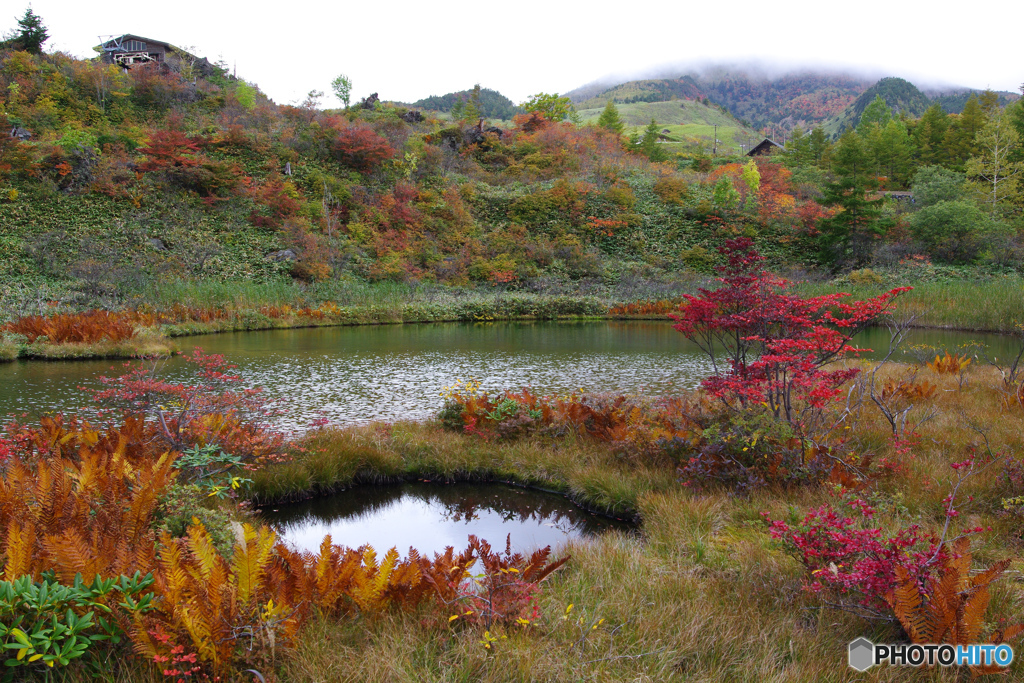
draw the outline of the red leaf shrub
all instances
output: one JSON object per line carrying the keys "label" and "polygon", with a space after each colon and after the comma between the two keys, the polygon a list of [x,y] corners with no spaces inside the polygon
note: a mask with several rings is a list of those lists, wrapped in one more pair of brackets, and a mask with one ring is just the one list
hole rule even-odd
{"label": "red leaf shrub", "polygon": [[763,403],[776,419],[786,419],[801,436],[806,434],[816,413],[838,395],[840,387],[857,373],[856,369],[828,370],[824,368],[855,349],[848,343],[855,334],[890,309],[894,299],[910,287],[897,288],[864,302],[843,303],[844,293],[805,298],[786,292],[788,282],[759,268],[764,258],[754,249],[750,238],[729,239],[719,250],[729,261],[718,269],[723,286],[714,290],[700,289],[698,296],[688,295],[679,313],[668,316],[676,321],[674,328],[700,347],[712,362],[714,373],[701,383],[712,396],[733,407],[745,408]]}
{"label": "red leaf shrub", "polygon": [[150,136],[149,146],[137,150],[148,158],[138,166],[139,170],[145,172],[152,172],[163,171],[174,168],[186,168],[200,165],[198,143],[192,140],[179,130],[165,129],[154,131]]}
{"label": "red leaf shrub", "polygon": [[274,413],[261,388],[240,388],[241,378],[229,372],[236,368],[219,355],[206,355],[198,347],[191,355],[183,358],[196,367],[194,384],[169,382],[157,376],[156,364],[146,364],[115,378],[100,377],[101,382],[109,388],[92,392],[94,399],[106,408],[120,411],[125,417],[143,415],[151,437],[164,443],[167,449],[181,452],[196,446],[217,445],[225,452],[242,458],[250,469],[258,463],[281,459],[284,436],[270,428],[265,419]]}
{"label": "red leaf shrub", "polygon": [[932,581],[939,547],[939,539],[922,533],[918,525],[907,526],[888,536],[878,527],[870,525],[876,509],[857,497],[845,502],[853,514],[846,516],[827,504],[808,513],[800,523],[792,525],[770,518],[766,512],[761,515],[770,526],[770,533],[803,562],[811,574],[807,586],[811,591],[819,592],[827,588],[837,591],[840,595],[853,594],[860,606],[871,609],[882,609],[885,605],[885,596],[896,587],[896,566],[904,567],[924,587]]}
{"label": "red leaf shrub", "polygon": [[338,161],[362,173],[372,172],[385,161],[394,157],[396,152],[394,148],[371,128],[363,126],[353,126],[339,130],[332,146],[332,155]]}

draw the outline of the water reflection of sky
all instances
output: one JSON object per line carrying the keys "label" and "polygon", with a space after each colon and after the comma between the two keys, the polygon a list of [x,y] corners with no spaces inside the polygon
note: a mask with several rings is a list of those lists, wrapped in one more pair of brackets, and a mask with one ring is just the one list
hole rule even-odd
{"label": "water reflection of sky", "polygon": [[549,545],[556,549],[570,539],[586,538],[611,528],[628,529],[628,525],[587,513],[560,496],[493,484],[407,484],[402,486],[359,487],[331,496],[295,505],[263,510],[265,519],[274,525],[285,541],[298,549],[317,552],[325,535],[331,535],[333,544],[354,548],[368,543],[381,553],[394,546],[404,555],[412,547],[429,556],[450,546],[458,550],[465,548],[470,534],[488,541],[495,549],[504,550],[506,537],[510,536],[513,550],[526,553]]}
{"label": "water reflection of sky", "polygon": [[268,363],[249,364],[246,369],[247,380],[267,388],[268,393],[286,398],[290,410],[282,424],[291,429],[301,428],[319,413],[336,424],[352,424],[373,420],[426,419],[443,405],[439,390],[459,379],[479,378],[483,390],[491,391],[528,386],[542,393],[568,393],[584,388],[589,390],[661,394],[695,386],[708,372],[707,363],[699,357],[681,355],[667,359],[664,354],[578,354],[549,357],[535,353],[509,354],[435,351],[350,357],[325,355],[295,361],[284,355],[270,358]]}
{"label": "water reflection of sky", "polygon": [[[709,362],[665,322],[602,322],[560,323],[520,323],[400,325],[279,330],[211,335],[177,340],[184,352],[197,345],[210,353],[224,354],[249,386],[260,386],[286,410],[277,423],[286,430],[302,430],[321,415],[336,424],[356,424],[373,420],[424,419],[437,412],[443,402],[438,392],[456,379],[478,378],[485,390],[517,389],[529,385],[536,393],[567,393],[584,387],[587,391],[670,393],[696,386],[709,372]],[[125,371],[123,362],[104,361],[0,363],[0,416],[25,411],[36,414],[49,410],[75,411],[90,402],[76,387],[99,386],[97,377],[102,374],[114,376]],[[1006,337],[939,331],[915,331],[909,343],[956,344],[969,338],[983,340],[1001,358],[1010,351]],[[188,381],[188,367],[178,358],[163,363],[162,373],[169,381]],[[857,344],[877,349],[884,348],[885,330],[869,330],[856,338]]]}

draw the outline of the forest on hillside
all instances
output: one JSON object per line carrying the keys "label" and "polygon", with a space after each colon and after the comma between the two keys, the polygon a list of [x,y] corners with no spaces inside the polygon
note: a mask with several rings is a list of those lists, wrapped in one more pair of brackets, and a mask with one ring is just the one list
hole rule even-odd
{"label": "forest on hillside", "polygon": [[[715,248],[727,235],[751,235],[773,266],[829,276],[865,268],[899,271],[915,254],[943,266],[1018,270],[1024,267],[1021,227],[1024,111],[1019,103],[1003,105],[995,94],[969,98],[961,114],[948,114],[936,103],[919,115],[893,111],[880,96],[866,104],[857,123],[834,142],[820,129],[794,129],[784,151],[758,159],[711,157],[709,148],[669,153],[656,120],[628,136],[613,102],[591,125],[578,125],[568,98],[540,93],[503,127],[485,128],[479,121],[492,91],[471,91],[453,119],[438,120],[409,107],[372,101],[329,110],[315,92],[299,105],[276,105],[253,84],[234,79],[222,67],[197,75],[194,56],[131,69],[8,44],[0,53],[0,125],[17,133],[0,138],[0,242],[8,255],[0,269],[6,287],[53,287],[59,298],[118,306],[163,281],[249,279],[313,284],[341,280],[420,282],[539,291],[601,291],[624,282],[665,283],[712,271],[719,258]],[[722,93],[750,94],[750,82],[725,80]],[[766,106],[775,106],[797,91],[775,91]],[[912,190],[914,201],[892,199],[886,191]]]}

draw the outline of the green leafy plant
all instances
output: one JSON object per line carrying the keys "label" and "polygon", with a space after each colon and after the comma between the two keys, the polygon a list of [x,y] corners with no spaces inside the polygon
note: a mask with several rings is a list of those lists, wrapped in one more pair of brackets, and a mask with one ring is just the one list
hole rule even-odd
{"label": "green leafy plant", "polygon": [[195,446],[184,451],[176,462],[177,468],[185,474],[185,478],[189,480],[211,497],[225,498],[253,480],[232,474],[232,471],[244,467],[245,463],[243,458],[226,452],[214,443]]}
{"label": "green leafy plant", "polygon": [[142,576],[138,571],[131,577],[121,575],[118,579],[97,577],[87,585],[79,573],[71,586],[59,583],[52,572],[45,572],[39,582],[28,574],[11,581],[0,581],[0,645],[13,656],[4,661],[7,667],[66,666],[72,660],[83,656],[94,644],[104,641],[119,643],[131,618],[151,610],[153,594],[145,591],[154,583],[151,575]]}

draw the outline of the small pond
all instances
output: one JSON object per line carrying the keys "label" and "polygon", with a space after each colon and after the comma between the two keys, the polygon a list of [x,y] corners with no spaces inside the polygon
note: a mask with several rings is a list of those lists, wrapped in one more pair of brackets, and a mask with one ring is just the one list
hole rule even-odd
{"label": "small pond", "polygon": [[488,541],[494,549],[503,551],[507,535],[514,551],[525,553],[550,545],[555,551],[568,540],[589,538],[611,529],[627,531],[633,527],[626,522],[586,512],[560,495],[501,484],[458,483],[452,484],[415,482],[383,486],[358,486],[336,494],[304,502],[261,509],[261,516],[276,529],[284,541],[299,549],[317,553],[325,535],[331,534],[333,543],[353,548],[369,543],[381,555],[393,546],[404,556],[412,546],[428,558],[452,545],[457,552],[465,548],[470,534]]}

